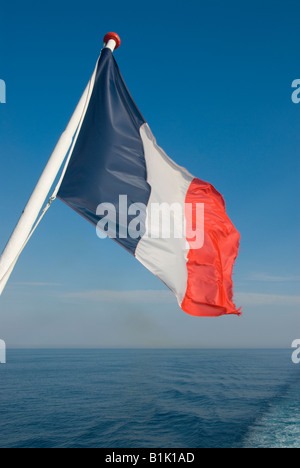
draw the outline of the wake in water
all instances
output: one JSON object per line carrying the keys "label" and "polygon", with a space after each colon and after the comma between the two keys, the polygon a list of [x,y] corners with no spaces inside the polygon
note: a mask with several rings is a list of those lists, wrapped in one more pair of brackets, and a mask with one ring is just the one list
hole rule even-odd
{"label": "wake in water", "polygon": [[269,410],[259,419],[255,423],[249,431],[247,437],[245,438],[243,446],[250,448],[300,448],[300,404],[299,381],[291,386],[284,395],[273,400],[269,405]]}

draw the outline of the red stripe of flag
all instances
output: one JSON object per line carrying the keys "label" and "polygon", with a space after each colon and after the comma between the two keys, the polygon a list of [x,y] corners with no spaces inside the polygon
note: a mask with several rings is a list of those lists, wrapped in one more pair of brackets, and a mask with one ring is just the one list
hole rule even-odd
{"label": "red stripe of flag", "polygon": [[[233,266],[238,253],[240,235],[226,214],[224,198],[208,183],[195,178],[192,182],[186,196],[186,207],[191,204],[195,207],[197,203],[204,203],[204,245],[200,248],[192,248],[192,239],[187,239],[191,248],[189,252],[187,264],[188,276],[187,290],[181,308],[187,313],[197,316],[210,317],[231,314],[241,315],[241,309],[237,309],[233,302],[233,287],[232,276]],[[185,208],[187,226],[196,225],[196,210],[192,209],[192,220],[191,211]]]}

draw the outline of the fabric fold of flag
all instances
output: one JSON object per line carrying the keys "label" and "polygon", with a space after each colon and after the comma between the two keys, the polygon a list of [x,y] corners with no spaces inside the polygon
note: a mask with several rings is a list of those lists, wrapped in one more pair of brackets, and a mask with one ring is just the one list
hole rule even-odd
{"label": "fabric fold of flag", "polygon": [[[104,231],[158,277],[173,291],[182,309],[189,314],[199,316],[218,316],[226,314],[240,314],[233,302],[232,270],[238,251],[240,236],[227,215],[223,198],[211,185],[196,178],[169,158],[158,145],[148,125],[135,104],[123,80],[112,53],[108,48],[104,48],[100,57],[93,90],[87,110],[71,156],[70,162],[58,194],[59,198],[95,226],[106,226]],[[169,218],[167,233],[161,230],[161,222]],[[193,240],[199,236],[198,243]]]}

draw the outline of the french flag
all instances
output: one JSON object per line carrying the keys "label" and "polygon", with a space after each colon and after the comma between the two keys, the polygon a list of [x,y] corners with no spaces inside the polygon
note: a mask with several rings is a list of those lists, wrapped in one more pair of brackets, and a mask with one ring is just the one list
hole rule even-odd
{"label": "french flag", "polygon": [[[241,314],[233,302],[232,270],[238,251],[240,236],[227,215],[223,198],[212,185],[197,178],[171,160],[158,145],[148,125],[135,104],[123,80],[111,50],[107,47],[102,50],[93,78],[93,89],[74,144],[70,161],[57,196],[75,211],[111,237],[161,280],[176,296],[182,310],[194,316],[218,316],[226,314]],[[153,207],[169,207],[170,222],[168,235],[164,235],[159,224],[164,216],[154,216]],[[136,226],[137,235],[131,235],[132,225]],[[177,213],[181,209],[182,217]],[[114,235],[110,232],[114,226]]]}

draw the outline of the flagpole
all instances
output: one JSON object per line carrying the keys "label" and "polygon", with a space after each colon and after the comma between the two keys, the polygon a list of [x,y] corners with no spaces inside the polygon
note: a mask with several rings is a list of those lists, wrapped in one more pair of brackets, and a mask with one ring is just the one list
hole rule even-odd
{"label": "flagpole", "polygon": [[[73,140],[73,137],[85,112],[93,89],[96,73],[97,66],[65,130],[61,136],[40,178],[14,230],[0,258],[0,296],[3,291],[17,261],[19,256],[23,249],[48,195],[68,152]],[[107,33],[104,38],[104,47],[108,47],[112,52],[120,46],[120,39],[118,35],[114,33]]]}

